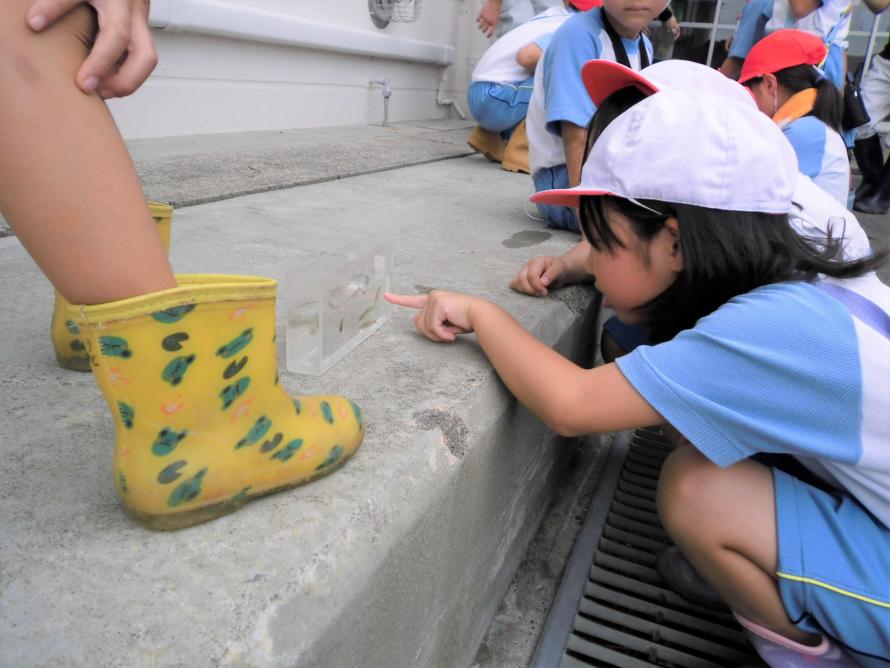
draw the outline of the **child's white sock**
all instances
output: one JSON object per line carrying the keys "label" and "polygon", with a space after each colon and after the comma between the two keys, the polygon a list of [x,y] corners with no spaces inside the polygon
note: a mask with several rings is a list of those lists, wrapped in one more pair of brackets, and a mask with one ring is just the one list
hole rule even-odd
{"label": "child's white sock", "polygon": [[795,642],[757,624],[734,612],[734,616],[745,629],[753,646],[762,659],[772,668],[834,668],[845,667],[854,668],[858,665],[850,659],[839,646],[823,635],[818,646],[808,646]]}

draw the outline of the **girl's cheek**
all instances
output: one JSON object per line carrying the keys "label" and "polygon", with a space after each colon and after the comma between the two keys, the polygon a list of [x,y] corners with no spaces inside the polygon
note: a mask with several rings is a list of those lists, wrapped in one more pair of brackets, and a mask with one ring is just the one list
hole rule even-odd
{"label": "girl's cheek", "polygon": [[589,253],[585,262],[585,270],[589,273],[595,275],[596,273],[596,262],[595,255],[596,251],[591,250]]}

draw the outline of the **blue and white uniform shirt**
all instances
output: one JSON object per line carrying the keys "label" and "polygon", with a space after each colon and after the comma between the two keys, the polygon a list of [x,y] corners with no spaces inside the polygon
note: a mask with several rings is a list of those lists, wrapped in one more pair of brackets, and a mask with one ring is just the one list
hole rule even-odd
{"label": "blue and white uniform shirt", "polygon": [[[581,78],[581,68],[588,60],[599,59],[617,62],[615,51],[602,22],[602,7],[585,12],[574,13],[554,34],[535,72],[534,90],[526,122],[530,148],[531,171],[533,175],[540,169],[566,163],[560,123],[565,120],[581,127],[586,127],[596,111]],[[640,70],[639,38],[632,40],[621,37],[632,69]],[[653,55],[652,44],[644,34],[643,41],[651,63]]]}
{"label": "blue and white uniform shirt", "polygon": [[890,289],[872,274],[860,278],[817,283],[782,283],[765,286],[733,299],[670,341],[656,346],[641,346],[616,362],[624,376],[655,410],[687,437],[699,451],[720,466],[729,466],[758,452],[791,454],[821,479],[855,497],[879,522],[890,528]]}
{"label": "blue and white uniform shirt", "polygon": [[846,207],[850,184],[850,166],[846,146],[840,134],[814,116],[803,116],[780,127],[793,147],[798,159],[799,171],[809,177],[819,186]]}
{"label": "blue and white uniform shirt", "polygon": [[547,10],[509,32],[492,44],[479,61],[471,76],[471,82],[484,81],[498,83],[519,83],[529,78],[529,72],[516,61],[517,54],[525,46],[535,43],[541,46],[542,38],[545,44],[551,34],[560,27],[570,14],[563,6]]}

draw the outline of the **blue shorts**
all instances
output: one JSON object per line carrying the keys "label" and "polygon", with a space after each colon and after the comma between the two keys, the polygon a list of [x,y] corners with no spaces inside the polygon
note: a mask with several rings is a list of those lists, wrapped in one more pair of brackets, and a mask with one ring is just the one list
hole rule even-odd
{"label": "blue shorts", "polygon": [[[548,227],[568,230],[581,233],[580,226],[575,208],[560,206],[538,204],[537,206],[538,210],[545,219]],[[568,188],[567,166],[564,164],[540,169],[533,176],[533,180],[535,192],[547,190]]]}
{"label": "blue shorts", "polygon": [[849,495],[842,492],[827,492],[799,480],[777,469],[773,469],[777,511],[780,595],[788,616],[801,629],[815,633],[824,632],[840,643],[863,667],[890,667],[890,531]]}
{"label": "blue shorts", "polygon": [[481,127],[492,132],[509,133],[525,118],[533,89],[533,76],[524,81],[515,83],[497,83],[480,81],[471,83],[468,89],[468,101],[471,113]]}

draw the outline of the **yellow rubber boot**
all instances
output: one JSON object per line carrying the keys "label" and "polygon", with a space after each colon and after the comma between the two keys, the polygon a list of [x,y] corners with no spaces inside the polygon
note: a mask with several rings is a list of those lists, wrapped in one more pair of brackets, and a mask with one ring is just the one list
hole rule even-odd
{"label": "yellow rubber boot", "polygon": [[360,409],[346,398],[334,396],[292,397],[279,385],[276,359],[275,280],[248,276],[179,275],[177,288],[101,305],[80,307],[80,322],[91,358],[93,372],[114,416],[116,428],[114,480],[125,510],[138,522],[152,529],[168,530],[191,526],[234,511],[255,497],[301,484],[332,472],[348,460],[362,441],[364,430]]}
{"label": "yellow rubber boot", "polygon": [[526,130],[526,122],[524,118],[512,133],[504,151],[501,165],[504,170],[528,174],[530,173],[529,160],[529,143]]}
{"label": "yellow rubber boot", "polygon": [[[50,333],[52,343],[58,363],[64,368],[72,370],[85,371],[90,371],[90,361],[83,342],[77,322],[77,316],[78,310],[56,291]],[[165,249],[169,254],[170,240],[170,230],[173,208],[167,204],[148,202],[149,210],[155,222],[155,226]]]}
{"label": "yellow rubber boot", "polygon": [[469,146],[493,162],[501,162],[504,154],[504,142],[499,133],[488,131],[477,125],[471,132],[467,142]]}

